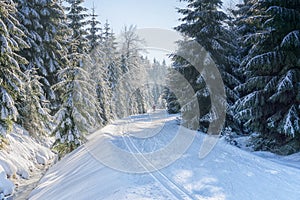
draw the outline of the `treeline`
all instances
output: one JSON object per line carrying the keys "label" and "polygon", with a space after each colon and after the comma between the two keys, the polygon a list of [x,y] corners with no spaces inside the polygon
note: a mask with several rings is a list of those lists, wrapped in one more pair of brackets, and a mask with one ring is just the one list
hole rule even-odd
{"label": "treeline", "polygon": [[[222,0],[182,0],[187,2],[187,7],[177,10],[182,15],[181,24],[175,28],[187,38],[179,43],[180,47],[173,57],[173,69],[181,73],[193,87],[200,109],[200,117],[186,116],[189,127],[206,131],[209,125],[218,118],[210,99],[211,95],[209,89],[199,71],[187,60],[181,56],[183,51],[189,58],[198,59],[209,75],[210,65],[203,64],[204,55],[194,49],[188,43],[192,41],[197,42],[206,50],[221,74],[224,83],[226,94],[226,99],[219,98],[226,103],[226,121],[223,134],[229,133],[231,138],[234,134],[245,134],[256,133],[253,142],[256,150],[268,150],[282,154],[290,154],[300,150],[300,0],[245,0],[240,4],[236,5],[236,9],[226,12],[222,11]],[[172,92],[167,92],[168,107],[172,112],[179,111],[180,107]],[[190,102],[186,105],[181,105],[183,111],[193,110],[195,105]],[[168,75],[170,85],[178,80],[174,72]]]}
{"label": "treeline", "polygon": [[103,126],[115,118],[127,116],[131,114],[143,113],[158,99],[152,86],[144,90],[134,87],[139,79],[147,80],[148,75],[155,66],[160,64],[156,62],[152,64],[145,58],[141,56],[143,42],[136,33],[136,27],[125,27],[118,42],[108,23],[100,24],[94,9],[89,10],[82,6],[83,0],[68,0],[64,1],[52,0],[34,0],[30,1],[22,0],[0,0],[0,110],[1,114],[0,121],[0,146],[4,146],[5,137],[12,129],[14,124],[19,124],[37,139],[50,136],[55,136],[56,140],[52,148],[62,156],[78,147],[85,139],[85,135],[95,129]]}

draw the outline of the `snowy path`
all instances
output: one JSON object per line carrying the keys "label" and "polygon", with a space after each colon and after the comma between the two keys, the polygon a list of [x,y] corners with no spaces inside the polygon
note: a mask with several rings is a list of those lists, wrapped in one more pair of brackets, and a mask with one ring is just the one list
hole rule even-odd
{"label": "snowy path", "polygon": [[31,200],[55,199],[64,200],[82,199],[117,200],[126,199],[130,200],[171,199],[228,200],[288,200],[300,200],[300,169],[285,165],[281,160],[277,163],[244,151],[220,141],[209,155],[203,159],[198,158],[199,150],[205,135],[198,133],[190,147],[174,163],[155,171],[157,164],[178,157],[179,148],[174,148],[172,153],[168,155],[161,155],[161,159],[149,156],[153,152],[160,151],[174,139],[180,128],[186,135],[180,139],[183,145],[192,136],[194,132],[178,126],[176,120],[176,115],[167,115],[161,111],[155,113],[133,116],[127,119],[120,120],[91,135],[88,143],[69,155],[51,168],[43,178],[38,186],[31,194]]}
{"label": "snowy path", "polygon": [[[165,174],[158,170],[154,172],[149,172],[148,174],[153,177],[153,179],[157,181],[160,185],[166,189],[176,197],[179,199],[183,199],[186,200],[191,199],[195,199],[193,196],[182,187],[180,186],[170,179]],[[140,155],[144,155],[143,154],[136,146],[133,142],[130,137],[123,137],[127,147],[130,151],[130,152],[134,153],[136,152],[140,154]],[[147,163],[151,163],[147,158],[143,157],[143,160],[140,161],[141,165],[142,165],[147,169],[147,167],[143,165],[143,162],[143,161]]]}

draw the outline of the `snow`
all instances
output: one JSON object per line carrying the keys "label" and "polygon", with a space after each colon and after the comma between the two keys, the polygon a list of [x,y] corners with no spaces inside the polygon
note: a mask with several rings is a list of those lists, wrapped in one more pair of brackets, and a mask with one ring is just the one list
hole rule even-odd
{"label": "snow", "polygon": [[[123,120],[118,120],[103,129],[92,134],[87,143],[68,155],[50,169],[30,195],[29,200],[68,199],[94,199],[117,200],[127,199],[134,200],[163,199],[235,200],[241,199],[246,200],[260,199],[269,200],[299,200],[300,194],[300,168],[294,165],[287,164],[300,162],[300,154],[280,158],[264,153],[257,155],[227,144],[224,140],[220,140],[213,150],[203,159],[199,159],[199,150],[205,137],[208,137],[203,134],[192,131],[179,126],[176,121],[177,115],[168,115],[159,110],[154,113],[134,116]],[[193,138],[193,142],[186,151],[177,157],[179,151],[175,148],[173,153],[150,159],[149,154],[160,151],[175,140],[181,130],[186,136],[180,138],[181,142],[177,144],[180,150],[180,145]],[[155,171],[151,168],[158,163],[162,165],[167,157],[175,157],[176,161]],[[128,156],[130,154],[136,155],[134,157]]]}
{"label": "snow", "polygon": [[14,125],[12,133],[6,134],[6,138],[9,144],[5,148],[0,151],[0,200],[8,196],[16,196],[20,199],[26,199],[19,196],[23,193],[30,192],[31,188],[27,185],[30,183],[34,183],[34,181],[38,181],[42,173],[47,167],[50,163],[51,164],[56,157],[54,153],[52,153],[49,147],[52,141],[48,139],[45,140],[43,144],[39,143],[30,136],[28,132],[16,125]]}
{"label": "snow", "polygon": [[283,121],[284,125],[283,126],[283,133],[284,133],[293,137],[295,137],[296,133],[300,130],[299,124],[299,120],[296,108],[294,104],[289,110]]}
{"label": "snow", "polygon": [[297,153],[292,155],[286,156],[282,156],[271,153],[269,152],[260,151],[256,152],[252,152],[256,155],[272,161],[283,165],[289,166],[293,168],[297,168],[300,169],[300,153]]}
{"label": "snow", "polygon": [[6,196],[12,194],[12,193],[14,189],[14,185],[11,181],[7,179],[7,176],[5,171],[1,165],[0,166],[0,199],[3,199],[5,195]]}
{"label": "snow", "polygon": [[281,44],[281,47],[288,47],[292,46],[296,47],[296,48],[300,46],[300,31],[298,30],[294,31],[293,31],[287,34],[284,38]]}

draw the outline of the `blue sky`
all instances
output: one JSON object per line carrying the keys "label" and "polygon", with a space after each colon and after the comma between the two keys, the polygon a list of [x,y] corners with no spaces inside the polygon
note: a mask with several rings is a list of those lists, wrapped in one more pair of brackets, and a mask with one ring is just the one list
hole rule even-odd
{"label": "blue sky", "polygon": [[[94,2],[96,8],[96,12],[99,16],[99,19],[103,24],[107,18],[113,28],[115,33],[119,33],[125,25],[137,25],[138,28],[158,28],[171,29],[179,24],[178,19],[181,15],[176,12],[176,7],[183,8],[186,4],[185,2],[181,2],[178,0],[86,0],[84,4],[87,8],[91,9]],[[224,0],[224,5],[230,6],[230,1],[233,5],[242,0]]]}
{"label": "blue sky", "polygon": [[[149,28],[158,28],[163,29],[174,30],[172,29],[181,23],[177,20],[182,16],[178,14],[176,8],[184,8],[186,4],[185,2],[181,2],[178,0],[87,0],[83,3],[86,8],[91,9],[94,2],[96,13],[98,15],[98,19],[103,25],[107,19],[117,36],[123,30],[124,26],[136,25],[138,29]],[[151,59],[155,58],[161,61],[165,58],[168,63],[171,62],[167,58],[165,52],[158,50],[148,50],[149,54],[146,55]],[[229,5],[230,1],[234,4],[240,0],[225,0],[225,5]],[[179,39],[179,36],[174,36],[174,42]]]}
{"label": "blue sky", "polygon": [[107,19],[113,28],[115,33],[119,33],[125,25],[137,25],[138,28],[158,28],[171,29],[175,26],[179,24],[178,19],[180,16],[176,11],[175,7],[184,7],[185,4],[176,0],[87,0],[84,4],[87,8],[91,8],[94,2],[96,8],[96,12],[99,16],[99,20],[103,23]]}

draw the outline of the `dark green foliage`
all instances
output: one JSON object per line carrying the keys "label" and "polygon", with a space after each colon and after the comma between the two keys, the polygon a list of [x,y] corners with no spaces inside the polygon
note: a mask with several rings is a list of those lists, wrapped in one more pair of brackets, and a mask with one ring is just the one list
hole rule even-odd
{"label": "dark green foliage", "polygon": [[[299,106],[300,86],[300,25],[300,1],[295,1],[262,0],[258,1],[253,1],[250,9],[252,12],[250,16],[246,15],[245,20],[249,26],[256,27],[255,32],[249,31],[243,41],[246,45],[250,45],[249,53],[243,59],[244,67],[245,83],[236,88],[244,96],[236,103],[236,108],[239,113],[236,115],[246,122],[245,126],[264,135],[264,137],[274,137],[270,135],[274,135],[282,134],[286,136],[297,138],[300,132],[300,110]],[[280,139],[276,142],[288,141],[289,139],[285,137],[275,137]]]}
{"label": "dark green foliage", "polygon": [[66,6],[68,27],[72,30],[72,36],[71,34],[72,39],[76,40],[77,42],[77,46],[68,45],[69,53],[73,53],[75,49],[71,49],[71,47],[75,48],[76,47],[76,52],[80,54],[88,53],[89,52],[89,48],[88,39],[85,37],[88,35],[88,31],[84,27],[89,24],[87,19],[89,15],[87,13],[88,9],[82,6],[83,1],[85,0],[68,0],[66,1],[70,4],[67,8]]}
{"label": "dark green foliage", "polygon": [[[166,100],[167,112],[171,114],[175,114],[180,112],[180,103],[179,103],[177,98],[173,91],[170,88],[166,87],[165,88],[163,92],[163,96],[161,97]],[[166,84],[172,84],[172,82],[170,81],[174,80],[174,73],[173,75],[170,71],[168,75],[172,78],[170,78],[168,79],[168,83]]]}
{"label": "dark green foliage", "polygon": [[[238,96],[234,89],[240,82],[237,78],[236,70],[238,66],[237,54],[237,45],[234,33],[229,26],[226,25],[229,19],[227,15],[222,11],[220,9],[222,5],[222,1],[218,0],[186,0],[188,3],[187,8],[177,10],[185,16],[180,19],[183,23],[174,29],[191,38],[201,45],[206,50],[219,70],[224,82],[227,99],[227,115],[226,126],[230,126],[239,131],[239,122],[233,118],[232,106],[239,97]],[[183,69],[178,71],[183,74],[192,85],[197,95],[199,102],[201,112],[200,117],[200,129],[205,130],[210,122],[217,119],[213,119],[213,109],[209,100],[210,96],[208,88],[206,87],[204,79],[199,75],[199,70],[193,69],[193,67],[181,59],[177,59],[175,55],[176,66],[181,64]],[[182,51],[191,52],[187,57],[198,59],[197,63],[202,64],[203,60],[199,59],[200,58],[206,59],[204,55],[200,56],[201,52],[192,52],[191,47],[184,45],[188,41],[183,41],[181,47]],[[224,101],[220,96],[220,102]]]}
{"label": "dark green foliage", "polygon": [[18,108],[21,116],[19,122],[24,127],[32,134],[39,135],[46,132],[49,127],[48,125],[51,121],[48,114],[49,110],[45,108],[47,107],[51,109],[52,113],[56,110],[59,99],[51,88],[55,84],[58,82],[56,74],[65,62],[64,57],[66,57],[66,48],[63,47],[64,41],[63,35],[67,31],[67,27],[64,24],[64,13],[62,9],[55,0],[43,1],[31,1],[17,0],[18,5],[17,8],[18,9],[17,18],[21,23],[21,27],[26,36],[26,41],[30,48],[24,49],[19,54],[28,60],[28,64],[22,64],[21,67],[24,72],[26,72],[27,78],[25,87],[25,91],[20,99]]}
{"label": "dark green foliage", "polygon": [[90,51],[96,50],[95,49],[96,47],[101,44],[102,40],[102,36],[101,34],[102,28],[98,26],[101,24],[96,18],[98,15],[95,14],[95,7],[93,6],[92,10],[92,14],[90,15],[91,19],[88,21],[89,27],[90,28],[87,28],[88,33],[87,38],[89,41]]}
{"label": "dark green foliage", "polygon": [[258,1],[252,7],[257,17],[248,17],[249,22],[257,24],[260,29],[257,32],[248,34],[248,38],[251,38],[251,49],[248,55],[244,59],[245,65],[246,82],[238,87],[237,89],[246,95],[237,103],[237,110],[240,111],[239,115],[243,118],[247,120],[246,124],[254,130],[266,134],[283,134],[291,136],[298,134],[300,130],[299,123],[299,99],[296,97],[299,96],[299,83],[300,73],[299,69],[300,41],[300,22],[296,19],[300,19],[299,6],[296,1],[290,3],[287,1]]}
{"label": "dark green foliage", "polygon": [[[72,151],[82,144],[85,140],[85,136],[94,128],[98,126],[101,122],[100,114],[101,110],[98,105],[98,102],[96,96],[95,82],[91,80],[90,75],[88,72],[88,65],[84,65],[83,67],[78,67],[78,60],[84,60],[85,55],[74,52],[69,55],[70,64],[58,72],[58,76],[61,81],[54,86],[54,89],[61,91],[62,104],[55,116],[57,126],[51,134],[57,138],[52,148],[61,156]],[[71,45],[78,45],[75,41]],[[76,49],[77,47],[72,48]]]}
{"label": "dark green foliage", "polygon": [[12,123],[16,121],[18,116],[18,111],[16,105],[17,100],[20,98],[20,94],[24,92],[23,89],[23,85],[26,79],[26,75],[22,72],[19,64],[24,64],[27,62],[25,58],[21,57],[18,53],[21,49],[28,47],[25,41],[23,40],[24,34],[20,28],[20,23],[15,17],[16,10],[14,2],[9,0],[2,0],[0,3],[0,115],[0,135],[6,134],[6,130],[10,130]]}

